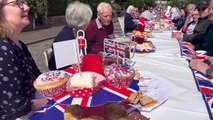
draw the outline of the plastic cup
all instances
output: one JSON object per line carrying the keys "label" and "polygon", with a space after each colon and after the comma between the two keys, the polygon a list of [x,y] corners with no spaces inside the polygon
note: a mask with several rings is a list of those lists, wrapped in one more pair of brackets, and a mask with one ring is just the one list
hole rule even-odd
{"label": "plastic cup", "polygon": [[200,54],[198,55],[196,55],[196,59],[202,61],[206,60],[205,59],[205,56]]}
{"label": "plastic cup", "polygon": [[196,53],[198,55],[202,55],[206,54],[206,51],[202,50],[197,50]]}

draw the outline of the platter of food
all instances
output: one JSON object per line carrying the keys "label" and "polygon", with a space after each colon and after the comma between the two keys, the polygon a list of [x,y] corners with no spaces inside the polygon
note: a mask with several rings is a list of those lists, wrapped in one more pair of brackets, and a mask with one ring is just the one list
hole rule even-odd
{"label": "platter of food", "polygon": [[[142,53],[146,53],[155,52],[156,47],[155,47],[151,41],[144,41],[143,44],[137,44],[135,50],[136,48],[135,52]],[[135,48],[131,48],[133,52],[134,49]]]}
{"label": "platter of food", "polygon": [[164,83],[165,80],[159,77],[154,75],[147,71],[138,71],[136,77],[135,75],[135,79],[138,79],[139,81],[137,85],[139,86],[139,91],[131,94],[130,97],[123,101],[127,103],[128,103],[136,108],[141,111],[150,111],[159,106],[167,100],[169,96],[169,90],[168,86]]}

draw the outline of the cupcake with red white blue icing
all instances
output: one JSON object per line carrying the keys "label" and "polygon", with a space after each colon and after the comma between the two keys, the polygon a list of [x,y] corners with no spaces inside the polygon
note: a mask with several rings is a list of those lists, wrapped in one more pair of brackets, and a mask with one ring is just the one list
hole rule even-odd
{"label": "cupcake with red white blue icing", "polygon": [[104,70],[104,74],[106,78],[108,83],[113,86],[120,89],[124,88],[128,88],[131,84],[134,77],[135,73],[134,69],[128,66],[126,66],[118,64],[114,64],[107,66]]}
{"label": "cupcake with red white blue icing", "polygon": [[44,95],[44,96],[49,97],[58,96],[66,92],[66,82],[70,79],[71,75],[69,75],[69,74],[65,72],[60,70],[55,70],[57,71],[51,71],[44,73],[43,73],[36,79],[34,83],[34,87]]}

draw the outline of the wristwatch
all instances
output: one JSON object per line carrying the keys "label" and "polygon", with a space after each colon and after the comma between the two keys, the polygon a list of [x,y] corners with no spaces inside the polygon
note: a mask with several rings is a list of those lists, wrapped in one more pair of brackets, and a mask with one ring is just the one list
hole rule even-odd
{"label": "wristwatch", "polygon": [[213,68],[209,68],[206,70],[206,74],[211,77],[213,76]]}

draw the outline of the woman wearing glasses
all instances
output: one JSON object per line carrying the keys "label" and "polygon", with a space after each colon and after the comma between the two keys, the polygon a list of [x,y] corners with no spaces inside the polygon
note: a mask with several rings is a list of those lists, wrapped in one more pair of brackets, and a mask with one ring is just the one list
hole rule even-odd
{"label": "woman wearing glasses", "polygon": [[40,73],[34,61],[25,44],[19,40],[19,36],[23,28],[29,24],[28,14],[29,10],[29,6],[27,4],[25,0],[0,0],[0,59],[0,119],[3,120],[7,119],[12,120],[16,120],[17,118],[26,119],[22,116],[26,116],[31,111],[39,109],[43,105],[47,103],[47,100],[43,99],[35,99],[34,95],[35,91],[33,86],[33,82]]}

